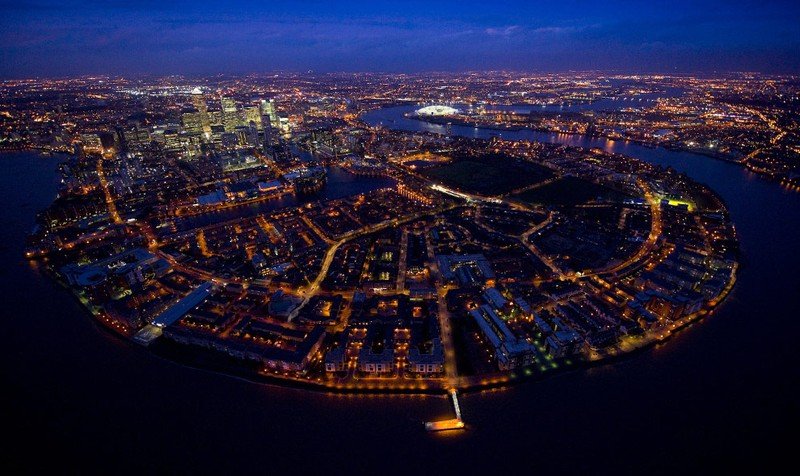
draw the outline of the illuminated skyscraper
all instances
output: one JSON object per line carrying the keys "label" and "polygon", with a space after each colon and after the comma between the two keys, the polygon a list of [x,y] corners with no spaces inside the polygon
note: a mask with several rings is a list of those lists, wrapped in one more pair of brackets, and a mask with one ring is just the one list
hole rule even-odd
{"label": "illuminated skyscraper", "polygon": [[181,117],[183,130],[192,134],[200,134],[204,133],[203,127],[202,114],[200,111],[191,109],[182,112]]}
{"label": "illuminated skyscraper", "polygon": [[272,127],[267,119],[267,116],[264,116],[263,125],[263,149],[264,153],[270,156],[272,155],[273,136],[274,132]]}
{"label": "illuminated skyscraper", "polygon": [[261,128],[262,123],[262,119],[259,107],[257,106],[253,106],[244,108],[245,121],[245,125],[255,124],[257,128]]}
{"label": "illuminated skyscraper", "polygon": [[226,132],[231,132],[235,130],[237,126],[241,125],[241,121],[236,103],[232,98],[225,97],[221,97],[222,113],[222,123]]}
{"label": "illuminated skyscraper", "polygon": [[278,127],[279,123],[279,119],[276,112],[275,108],[274,101],[270,99],[271,100],[261,100],[261,111],[262,115],[267,116],[272,127]]}
{"label": "illuminated skyscraper", "polygon": [[199,88],[195,88],[192,92],[192,102],[198,113],[202,133],[209,137],[211,133],[210,119],[209,117],[207,105],[205,98],[202,92]]}

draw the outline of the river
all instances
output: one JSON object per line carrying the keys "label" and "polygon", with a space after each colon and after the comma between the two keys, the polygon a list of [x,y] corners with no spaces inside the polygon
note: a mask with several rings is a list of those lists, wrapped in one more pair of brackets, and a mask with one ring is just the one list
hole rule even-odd
{"label": "river", "polygon": [[[272,474],[290,470],[292,474],[352,472],[497,474],[503,472],[671,473],[680,469],[711,470],[754,467],[766,458],[786,457],[777,445],[798,419],[796,338],[798,331],[800,197],[731,164],[703,157],[620,142],[520,131],[518,136],[599,147],[675,168],[712,187],[724,197],[740,236],[744,257],[736,289],[715,315],[681,332],[665,344],[615,363],[502,390],[463,396],[461,406],[470,428],[459,435],[425,434],[421,422],[450,412],[444,397],[340,396],[261,385],[166,361],[97,327],[70,295],[22,258],[23,241],[37,211],[51,202],[55,192],[54,171],[57,159],[19,152],[0,156],[0,191],[3,195],[0,281],[4,296],[6,346],[3,363],[7,402],[3,407],[6,431],[12,438],[8,462],[31,470],[55,462],[70,468],[196,472],[255,470]],[[401,110],[383,109],[366,119],[428,130],[439,127],[403,118]],[[493,132],[453,126],[450,132],[488,138]],[[31,450],[41,455],[25,457]]]}

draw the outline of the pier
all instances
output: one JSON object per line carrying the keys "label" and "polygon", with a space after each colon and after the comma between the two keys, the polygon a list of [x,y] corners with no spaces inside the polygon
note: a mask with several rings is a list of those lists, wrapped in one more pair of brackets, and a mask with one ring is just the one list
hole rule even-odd
{"label": "pier", "polygon": [[455,418],[428,422],[425,423],[425,427],[427,431],[438,432],[438,431],[461,430],[465,428],[465,425],[462,419],[460,407],[457,396],[457,392],[454,388],[449,391],[455,414]]}

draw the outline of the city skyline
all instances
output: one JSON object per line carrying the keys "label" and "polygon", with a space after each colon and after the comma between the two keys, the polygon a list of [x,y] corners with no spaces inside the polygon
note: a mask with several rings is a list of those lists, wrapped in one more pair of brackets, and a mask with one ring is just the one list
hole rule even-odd
{"label": "city skyline", "polygon": [[[736,163],[796,191],[794,162],[782,158],[782,144],[793,141],[793,125],[749,105],[766,83],[780,106],[795,90],[795,80],[751,74],[715,79],[646,76],[469,74],[458,75],[304,74],[188,80],[177,77],[130,81],[120,78],[2,82],[7,134],[0,143],[7,150],[35,148],[74,154],[62,167],[60,196],[39,215],[24,255],[29,259],[46,259],[105,327],[143,346],[174,345],[212,349],[258,367],[253,377],[335,391],[451,394],[455,418],[428,422],[429,431],[464,429],[457,392],[505,385],[652,346],[713,311],[732,289],[738,269],[738,241],[725,205],[709,188],[663,169],[615,154],[611,144],[620,139],[685,150]],[[524,131],[554,131],[578,138],[606,137],[609,142],[551,144]],[[728,92],[713,100],[706,92],[723,88]],[[492,136],[491,130],[506,133],[504,141]]]}
{"label": "city skyline", "polygon": [[[133,460],[132,472],[184,468],[197,447],[186,431],[222,450],[198,456],[190,466],[225,470],[258,466],[303,473],[357,460],[384,472],[420,473],[433,465],[451,464],[458,471],[515,471],[533,464],[552,472],[641,473],[760,463],[773,449],[761,435],[781,429],[793,412],[786,353],[797,330],[793,317],[800,182],[798,135],[798,77],[759,74],[687,75],[524,74],[489,72],[462,74],[292,74],[128,79],[124,76],[0,81],[0,179],[4,180],[4,284],[10,307],[13,430],[19,447],[45,447],[71,467],[93,447],[92,466],[116,467]],[[402,458],[402,450],[428,445],[437,458]],[[143,436],[151,445],[145,458],[136,443]],[[524,452],[533,451],[528,459],[490,457]]]}
{"label": "city skyline", "polygon": [[517,1],[498,2],[489,12],[482,3],[470,2],[431,4],[419,2],[375,2],[368,6],[343,1],[334,6],[319,1],[296,5],[289,2],[272,2],[268,7],[251,1],[228,7],[204,2],[172,2],[167,5],[150,2],[39,2],[35,3],[3,2],[0,7],[3,14],[0,53],[0,78],[75,76],[96,74],[163,75],[243,74],[268,71],[347,71],[404,72],[494,70],[537,71],[597,70],[636,73],[672,73],[742,71],[793,73],[800,71],[800,9],[788,2],[704,2],[701,6],[690,2],[658,2],[641,5],[636,2],[618,1],[601,5],[581,1],[531,6]]}
{"label": "city skyline", "polygon": [[714,474],[728,470],[761,474],[765,461],[790,461],[781,444],[790,422],[798,419],[796,353],[800,218],[800,3],[782,0],[489,2],[408,0],[272,2],[0,0],[0,252],[7,396],[8,474],[75,472],[126,474],[427,474],[445,469],[453,474]]}

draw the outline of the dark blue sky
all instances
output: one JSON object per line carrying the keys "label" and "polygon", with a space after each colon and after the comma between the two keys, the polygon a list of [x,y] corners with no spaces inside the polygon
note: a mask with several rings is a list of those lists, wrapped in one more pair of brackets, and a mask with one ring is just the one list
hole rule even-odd
{"label": "dark blue sky", "polygon": [[12,1],[0,0],[0,77],[60,76],[98,73],[117,74],[179,74],[244,73],[280,70],[355,71],[450,71],[492,69],[547,71],[596,69],[641,72],[731,71],[800,72],[800,1],[646,1],[506,1],[502,0],[333,2],[316,0],[244,2],[190,1]]}

